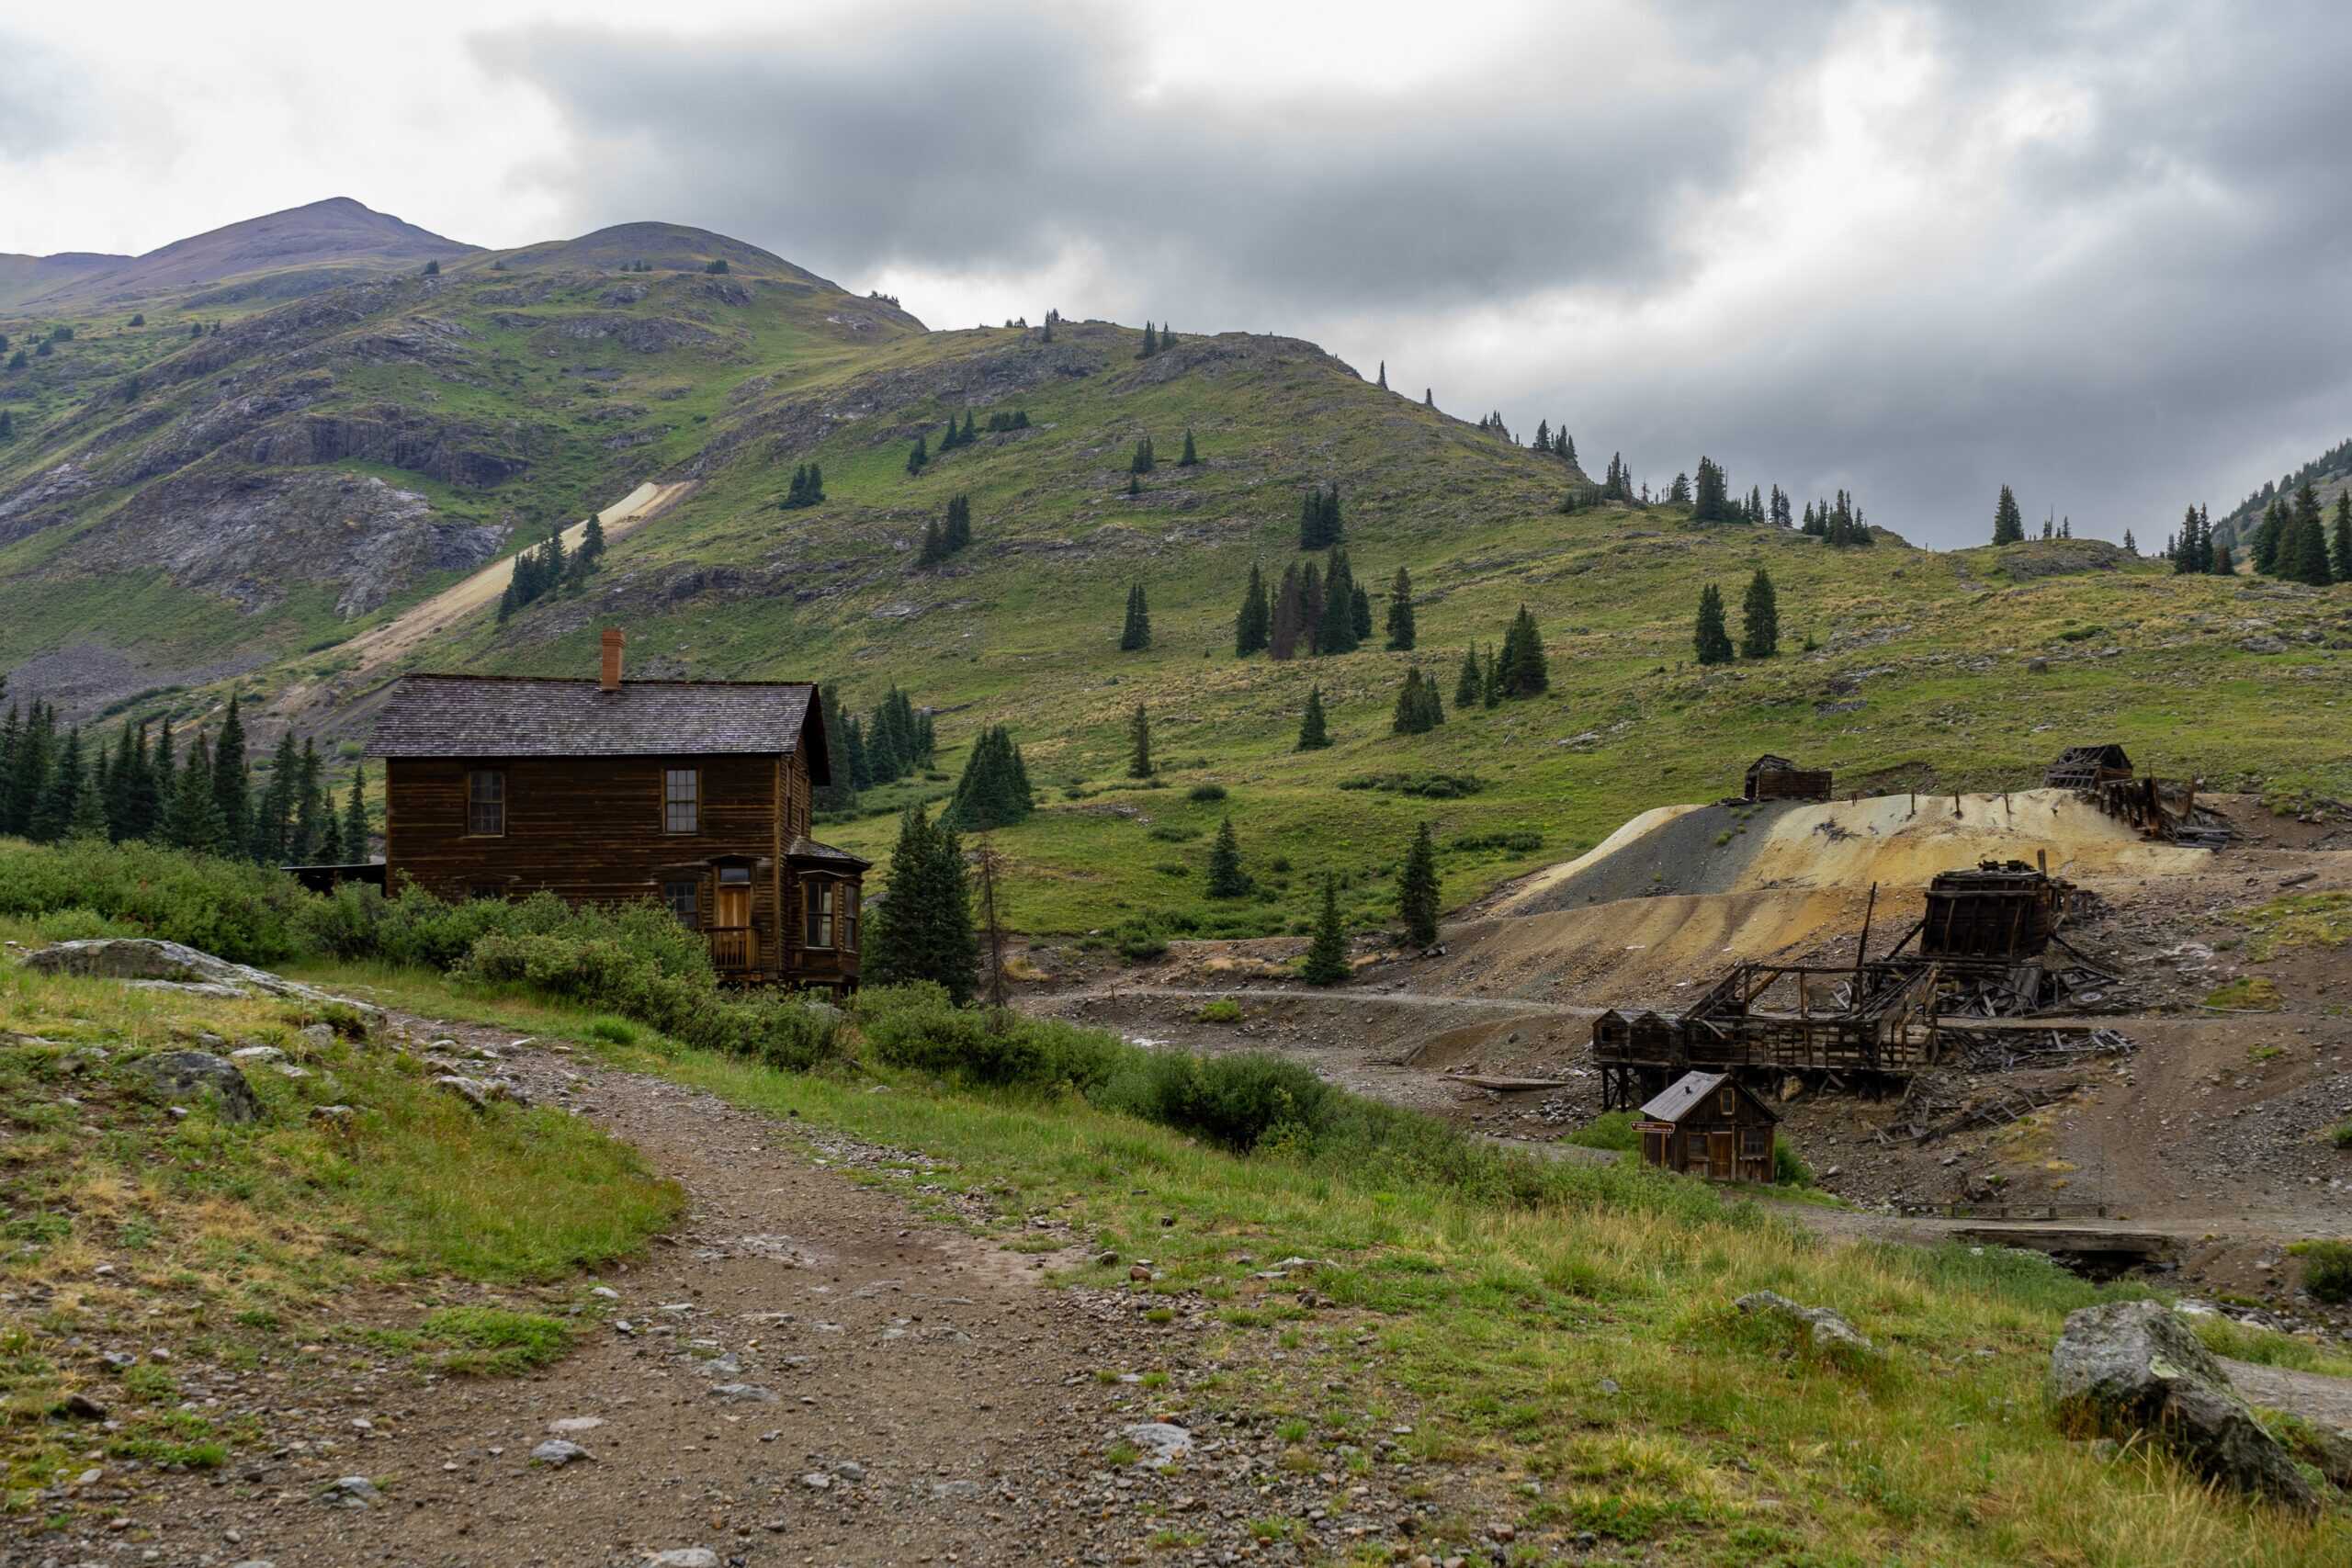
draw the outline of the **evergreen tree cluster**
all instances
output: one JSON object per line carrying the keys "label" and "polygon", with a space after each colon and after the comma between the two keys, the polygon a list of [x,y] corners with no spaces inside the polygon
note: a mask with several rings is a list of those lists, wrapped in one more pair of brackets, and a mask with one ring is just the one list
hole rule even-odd
{"label": "evergreen tree cluster", "polygon": [[1540,453],[1555,457],[1570,463],[1575,463],[1577,458],[1575,445],[1563,425],[1555,430],[1547,421],[1540,420],[1532,449]]}
{"label": "evergreen tree cluster", "polygon": [[888,887],[877,902],[864,942],[863,971],[866,983],[888,986],[929,981],[941,985],[957,1007],[972,999],[976,978],[977,942],[970,907],[969,879],[960,835],[944,816],[934,824],[920,806],[906,811],[890,861]]}
{"label": "evergreen tree cluster", "polygon": [[910,698],[894,684],[876,709],[864,720],[842,711],[836,688],[820,690],[828,735],[836,749],[831,769],[836,782],[827,791],[826,809],[853,809],[857,792],[891,783],[925,768],[934,761],[936,746],[933,716],[916,711]]}
{"label": "evergreen tree cluster", "polygon": [[1621,453],[1613,453],[1606,468],[1600,494],[1604,501],[1630,502],[1634,499],[1629,469],[1623,460]]}
{"label": "evergreen tree cluster", "polygon": [[1153,323],[1148,321],[1139,350],[1136,358],[1148,359],[1174,346],[1176,340],[1172,330],[1164,324],[1155,327]]}
{"label": "evergreen tree cluster", "polygon": [[938,448],[938,453],[943,456],[948,452],[976,442],[979,437],[973,411],[967,409],[960,427],[952,413],[948,418]]}
{"label": "evergreen tree cluster", "polygon": [[936,520],[927,523],[918,558],[918,566],[933,566],[967,547],[971,538],[970,506],[967,495],[960,493],[950,499],[944,522]]}
{"label": "evergreen tree cluster", "polygon": [[1480,418],[1476,423],[1476,427],[1483,432],[1497,435],[1506,442],[1512,442],[1512,435],[1497,410]]}
{"label": "evergreen tree cluster", "polygon": [[0,834],[51,843],[76,838],[144,841],[265,863],[356,863],[369,853],[363,772],[354,769],[349,803],[338,813],[313,743],[281,737],[265,788],[255,792],[239,700],[233,695],[216,738],[198,733],[182,753],[167,719],[151,740],[148,724],[126,725],[111,746],[85,737],[79,727],[62,728],[51,705],[37,700],[27,712],[13,705],[0,725]]}
{"label": "evergreen tree cluster", "polygon": [[1723,468],[1703,455],[1700,459],[1692,499],[1693,520],[1702,523],[1722,523],[1733,520],[1729,514],[1730,502],[1727,492],[1727,478]]}
{"label": "evergreen tree cluster", "polygon": [[2290,502],[2283,493],[2272,496],[2254,534],[2252,552],[2256,571],[2285,581],[2323,587],[2333,581],[2352,581],[2352,490],[2338,495],[2331,528],[2319,502],[2313,481],[2307,476],[2297,487]]}
{"label": "evergreen tree cluster", "polygon": [[1240,609],[1236,617],[1235,649],[1237,657],[1245,658],[1267,649],[1271,632],[1271,608],[1261,569],[1253,562]]}
{"label": "evergreen tree cluster", "polygon": [[1874,543],[1860,509],[1848,491],[1838,490],[1834,502],[1825,501],[1806,504],[1799,528],[1801,534],[1820,538],[1834,547],[1870,547]]}
{"label": "evergreen tree cluster", "polygon": [[796,466],[786,497],[777,503],[780,510],[800,509],[818,505],[825,500],[820,468],[814,461]]}
{"label": "evergreen tree cluster", "polygon": [[1496,684],[1498,696],[1516,699],[1536,696],[1548,689],[1548,668],[1541,634],[1531,613],[1521,604],[1506,632],[1496,672]]}
{"label": "evergreen tree cluster", "polygon": [[1151,437],[1147,434],[1137,440],[1131,457],[1130,468],[1130,476],[1139,476],[1152,472],[1156,467],[1156,457]]}
{"label": "evergreen tree cluster", "polygon": [[1302,501],[1299,532],[1299,547],[1303,552],[1329,548],[1342,542],[1344,531],[1339,486],[1335,481],[1327,487],[1318,486],[1306,492]]}
{"label": "evergreen tree cluster", "polygon": [[964,831],[984,831],[1025,820],[1035,809],[1035,799],[1023,760],[1008,729],[1001,724],[984,730],[974,743],[954,795],[941,819]]}
{"label": "evergreen tree cluster", "polygon": [[[2180,534],[2167,543],[2165,554],[2172,563],[2175,574],[2206,574],[2235,576],[2235,564],[2228,546],[2217,543],[2207,509],[2201,505],[2187,508]],[[2131,545],[2127,530],[2127,549]]]}
{"label": "evergreen tree cluster", "polygon": [[560,528],[552,528],[542,545],[518,552],[514,558],[510,581],[502,595],[496,616],[502,626],[515,613],[541,598],[561,591],[577,591],[598,567],[606,547],[600,518],[592,513],[577,551],[566,551]]}
{"label": "evergreen tree cluster", "polygon": [[1030,422],[1024,409],[1009,412],[992,412],[988,426],[989,433],[1004,433],[1030,428]]}
{"label": "evergreen tree cluster", "polygon": [[1392,721],[1392,734],[1409,735],[1425,733],[1444,723],[1442,705],[1434,682],[1425,678],[1418,666],[1410,666],[1408,670],[1396,702]]}

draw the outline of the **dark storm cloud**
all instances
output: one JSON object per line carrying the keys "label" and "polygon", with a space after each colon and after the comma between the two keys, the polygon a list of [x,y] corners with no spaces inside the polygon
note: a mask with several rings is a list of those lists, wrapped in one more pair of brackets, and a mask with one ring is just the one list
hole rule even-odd
{"label": "dark storm cloud", "polygon": [[[932,10],[716,42],[536,27],[481,39],[476,53],[492,71],[538,88],[562,117],[568,150],[528,175],[560,195],[582,225],[657,215],[730,230],[856,287],[878,270],[1015,277],[1081,262],[1099,280],[1080,308],[1301,333],[1358,361],[1385,356],[1399,384],[1435,381],[1447,406],[1569,419],[1591,462],[1620,447],[1660,484],[1708,450],[1746,482],[1855,487],[1876,519],[1933,543],[1981,538],[1999,482],[2097,532],[2154,543],[2190,499],[2228,506],[2243,490],[2352,428],[2352,34],[2333,5],[1750,4],[1690,0],[1648,18],[1541,6],[1473,67],[1396,88],[1355,85],[1309,56],[1280,88],[1153,87],[1148,39],[1109,9],[944,17]],[[1859,117],[1869,156],[1840,163]],[[1761,284],[1735,276],[1756,259],[1779,263]],[[1905,194],[1889,206],[1871,185],[1885,173]],[[1791,201],[1820,217],[1785,224]]]}
{"label": "dark storm cloud", "polygon": [[1382,93],[1333,82],[1229,98],[1182,88],[1147,93],[1145,39],[1114,13],[908,12],[895,24],[709,42],[544,27],[483,38],[476,51],[485,65],[543,89],[576,138],[563,164],[546,172],[582,216],[656,210],[718,217],[782,241],[801,262],[856,276],[891,265],[963,272],[1040,266],[1081,244],[1200,302],[1241,290],[1261,304],[1417,305],[1509,294],[1568,279],[1628,286],[1669,275],[1679,264],[1668,219],[1684,194],[1718,186],[1736,171],[1748,112],[1713,73],[1669,61],[1602,85],[1580,79],[1593,66],[1563,28],[1539,26],[1508,57],[1456,80]]}

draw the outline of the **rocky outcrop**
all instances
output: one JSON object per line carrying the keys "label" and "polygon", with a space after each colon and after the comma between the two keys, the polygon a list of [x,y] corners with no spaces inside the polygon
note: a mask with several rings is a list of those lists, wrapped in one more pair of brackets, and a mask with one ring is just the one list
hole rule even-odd
{"label": "rocky outcrop", "polygon": [[252,435],[243,455],[247,461],[263,466],[310,466],[357,460],[399,468],[458,486],[486,490],[523,475],[532,467],[528,448],[544,439],[539,433],[516,423],[496,428],[442,420],[397,405],[380,405],[365,410],[331,413],[309,413],[271,423]]}
{"label": "rocky outcrop", "polygon": [[243,1124],[259,1118],[261,1103],[235,1065],[213,1054],[191,1050],[160,1052],[137,1060],[131,1069],[146,1079],[159,1094],[175,1100],[208,1098],[213,1102],[215,1114],[224,1122]]}
{"label": "rocky outcrop", "polygon": [[1801,1331],[1815,1351],[1829,1358],[1847,1359],[1873,1359],[1877,1353],[1872,1343],[1840,1314],[1830,1309],[1805,1306],[1769,1290],[1743,1295],[1734,1304],[1741,1314],[1774,1319]]}
{"label": "rocky outcrop", "polygon": [[91,491],[97,481],[84,465],[68,459],[49,469],[11,493],[0,494],[0,545],[31,535],[61,517],[78,498]]}
{"label": "rocky outcrop", "polygon": [[2082,1309],[2069,1315],[2052,1356],[2047,1386],[2055,1419],[2064,1432],[2077,1438],[2151,1439],[2216,1483],[2302,1508],[2317,1506],[2315,1489],[2230,1384],[2226,1371],[2177,1313],[2156,1302],[2125,1302]]}
{"label": "rocky outcrop", "polygon": [[313,1005],[347,1007],[371,1021],[380,1019],[382,1010],[252,966],[236,964],[176,942],[153,938],[109,938],[62,942],[27,954],[22,963],[35,972],[124,980],[132,984],[199,989],[209,994],[277,997]]}

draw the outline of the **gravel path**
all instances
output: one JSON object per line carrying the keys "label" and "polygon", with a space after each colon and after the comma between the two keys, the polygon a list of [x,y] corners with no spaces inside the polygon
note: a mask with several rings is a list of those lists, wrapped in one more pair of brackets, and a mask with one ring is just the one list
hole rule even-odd
{"label": "gravel path", "polygon": [[[1304,1562],[1425,1529],[1434,1507],[1404,1497],[1419,1472],[1391,1440],[1370,1475],[1286,1469],[1272,1421],[1192,1393],[1213,1368],[1201,1345],[1216,1324],[1205,1301],[1130,1288],[1043,1287],[1046,1269],[1084,1259],[1083,1241],[1052,1213],[1030,1216],[1027,1235],[1070,1244],[1057,1254],[1019,1254],[911,1211],[916,1191],[983,1218],[987,1204],[939,1188],[926,1160],[751,1112],[664,1080],[595,1069],[557,1050],[514,1050],[503,1033],[405,1019],[416,1037],[449,1035],[470,1073],[502,1077],[534,1100],[591,1116],[688,1189],[690,1217],[635,1266],[606,1274],[610,1315],[564,1360],[526,1380],[426,1382],[396,1358],[372,1366],[335,1352],[276,1371],[254,1416],[276,1446],[244,1450],[216,1475],[127,1475],[119,1526],[80,1542],[50,1538],[28,1558],[0,1545],[0,1564],[110,1561],[314,1568],[393,1563],[458,1568],[650,1564],[1116,1562]],[[1110,1467],[1104,1455],[1120,1439],[1182,1450],[1172,1468]],[[1263,1518],[1295,1520],[1301,1544],[1257,1540]],[[876,1174],[909,1195],[853,1180],[852,1172]],[[1271,1335],[1251,1354],[1283,1361]]]}

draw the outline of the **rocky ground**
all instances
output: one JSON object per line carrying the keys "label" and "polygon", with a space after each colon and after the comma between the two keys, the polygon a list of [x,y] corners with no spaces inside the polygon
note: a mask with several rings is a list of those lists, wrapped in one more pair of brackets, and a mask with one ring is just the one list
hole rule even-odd
{"label": "rocky ground", "polygon": [[[1286,1436],[1240,1392],[1304,1380],[1328,1403],[1331,1369],[1265,1335],[1232,1336],[1201,1302],[1148,1292],[1149,1260],[1123,1258],[1135,1280],[1124,1288],[1045,1287],[1054,1268],[1090,1257],[1089,1242],[1050,1212],[1029,1216],[1017,1251],[955,1224],[990,1217],[986,1201],[951,1193],[930,1161],[732,1108],[710,1096],[483,1030],[400,1019],[430,1058],[488,1087],[593,1117],[689,1190],[691,1217],[637,1266],[562,1292],[593,1324],[580,1349],[520,1381],[433,1381],[395,1358],[311,1356],[252,1371],[180,1359],[179,1383],[196,1409],[266,1434],[215,1473],[171,1473],[96,1459],[70,1491],[105,1523],[88,1534],[25,1533],[0,1546],[4,1568],[84,1563],[552,1565],[837,1563],[1221,1562],[1317,1561],[1366,1542],[1402,1562],[1465,1562],[1464,1545],[1421,1553],[1441,1518],[1396,1427],[1359,1468],[1345,1451]],[[1294,1265],[1267,1288],[1312,1297],[1310,1267]],[[1475,1502],[1451,1479],[1444,1513],[1453,1537]],[[1510,1531],[1498,1524],[1476,1551],[1499,1561]]]}

